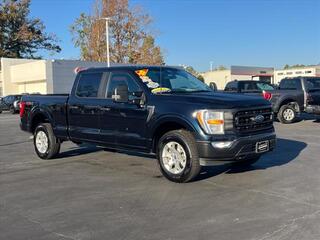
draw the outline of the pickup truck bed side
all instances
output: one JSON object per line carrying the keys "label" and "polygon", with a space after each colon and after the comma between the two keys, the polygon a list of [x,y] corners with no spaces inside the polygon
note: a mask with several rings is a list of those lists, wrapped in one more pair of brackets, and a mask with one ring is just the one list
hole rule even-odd
{"label": "pickup truck bed side", "polygon": [[[23,100],[26,104],[26,111],[28,111],[28,118],[21,118],[21,125],[26,131],[33,132],[39,123],[44,122],[50,122],[52,126],[55,135],[60,138],[68,139],[68,127],[67,120],[68,112],[67,110],[68,94],[58,94],[54,95],[29,95],[23,96]],[[32,102],[32,107],[30,106]]]}

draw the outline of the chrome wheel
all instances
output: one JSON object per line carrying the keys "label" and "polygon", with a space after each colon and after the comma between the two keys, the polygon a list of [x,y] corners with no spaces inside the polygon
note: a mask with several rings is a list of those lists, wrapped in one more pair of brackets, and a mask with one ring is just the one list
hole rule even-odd
{"label": "chrome wheel", "polygon": [[283,112],[283,118],[287,121],[292,121],[294,119],[295,115],[295,113],[292,109],[288,108],[289,109],[285,109]]}
{"label": "chrome wheel", "polygon": [[164,145],[161,156],[162,157],[162,161],[164,166],[167,171],[173,174],[178,174],[182,173],[186,166],[187,158],[186,153],[184,149],[179,143],[174,141],[169,142]]}
{"label": "chrome wheel", "polygon": [[36,135],[36,147],[39,152],[43,154],[47,152],[48,148],[48,138],[45,132],[43,131],[38,131]]}

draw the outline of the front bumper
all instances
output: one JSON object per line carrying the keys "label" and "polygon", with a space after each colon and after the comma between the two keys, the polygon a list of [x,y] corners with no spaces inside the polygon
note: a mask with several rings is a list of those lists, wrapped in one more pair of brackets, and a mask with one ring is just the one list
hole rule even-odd
{"label": "front bumper", "polygon": [[200,165],[204,166],[219,165],[233,162],[240,161],[258,156],[267,152],[260,153],[256,153],[256,143],[263,141],[269,141],[269,148],[268,152],[273,150],[276,144],[276,136],[274,132],[270,133],[265,133],[261,134],[242,137],[236,138],[238,139],[233,140],[232,145],[228,148],[221,149],[213,147],[212,142],[206,141],[201,141],[197,142],[197,145],[200,158]]}
{"label": "front bumper", "polygon": [[312,114],[320,114],[320,105],[309,105],[305,107],[305,112]]}

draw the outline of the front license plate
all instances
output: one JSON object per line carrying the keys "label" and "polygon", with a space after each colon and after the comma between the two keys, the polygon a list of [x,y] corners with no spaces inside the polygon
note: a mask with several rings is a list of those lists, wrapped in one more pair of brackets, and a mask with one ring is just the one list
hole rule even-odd
{"label": "front license plate", "polygon": [[269,141],[268,140],[266,141],[257,142],[256,145],[256,151],[257,153],[261,153],[264,152],[269,151]]}

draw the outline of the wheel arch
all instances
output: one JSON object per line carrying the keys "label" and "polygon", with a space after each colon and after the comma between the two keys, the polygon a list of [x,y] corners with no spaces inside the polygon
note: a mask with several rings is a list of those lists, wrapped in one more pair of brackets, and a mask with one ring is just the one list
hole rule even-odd
{"label": "wheel arch", "polygon": [[153,127],[151,132],[152,144],[152,152],[156,152],[157,145],[160,138],[166,133],[170,131],[182,129],[192,132],[194,136],[196,132],[196,130],[192,124],[188,121],[180,117],[174,116],[170,116],[172,117],[167,117],[163,118]]}
{"label": "wheel arch", "polygon": [[32,115],[30,127],[31,132],[33,133],[38,125],[42,123],[51,123],[52,118],[45,112],[40,110],[37,110],[33,112]]}
{"label": "wheel arch", "polygon": [[279,112],[279,110],[283,105],[287,105],[289,104],[293,105],[296,111],[296,112],[300,112],[300,107],[297,101],[298,100],[294,100],[296,99],[289,97],[291,98],[286,98],[282,100],[279,104],[278,110]]}

